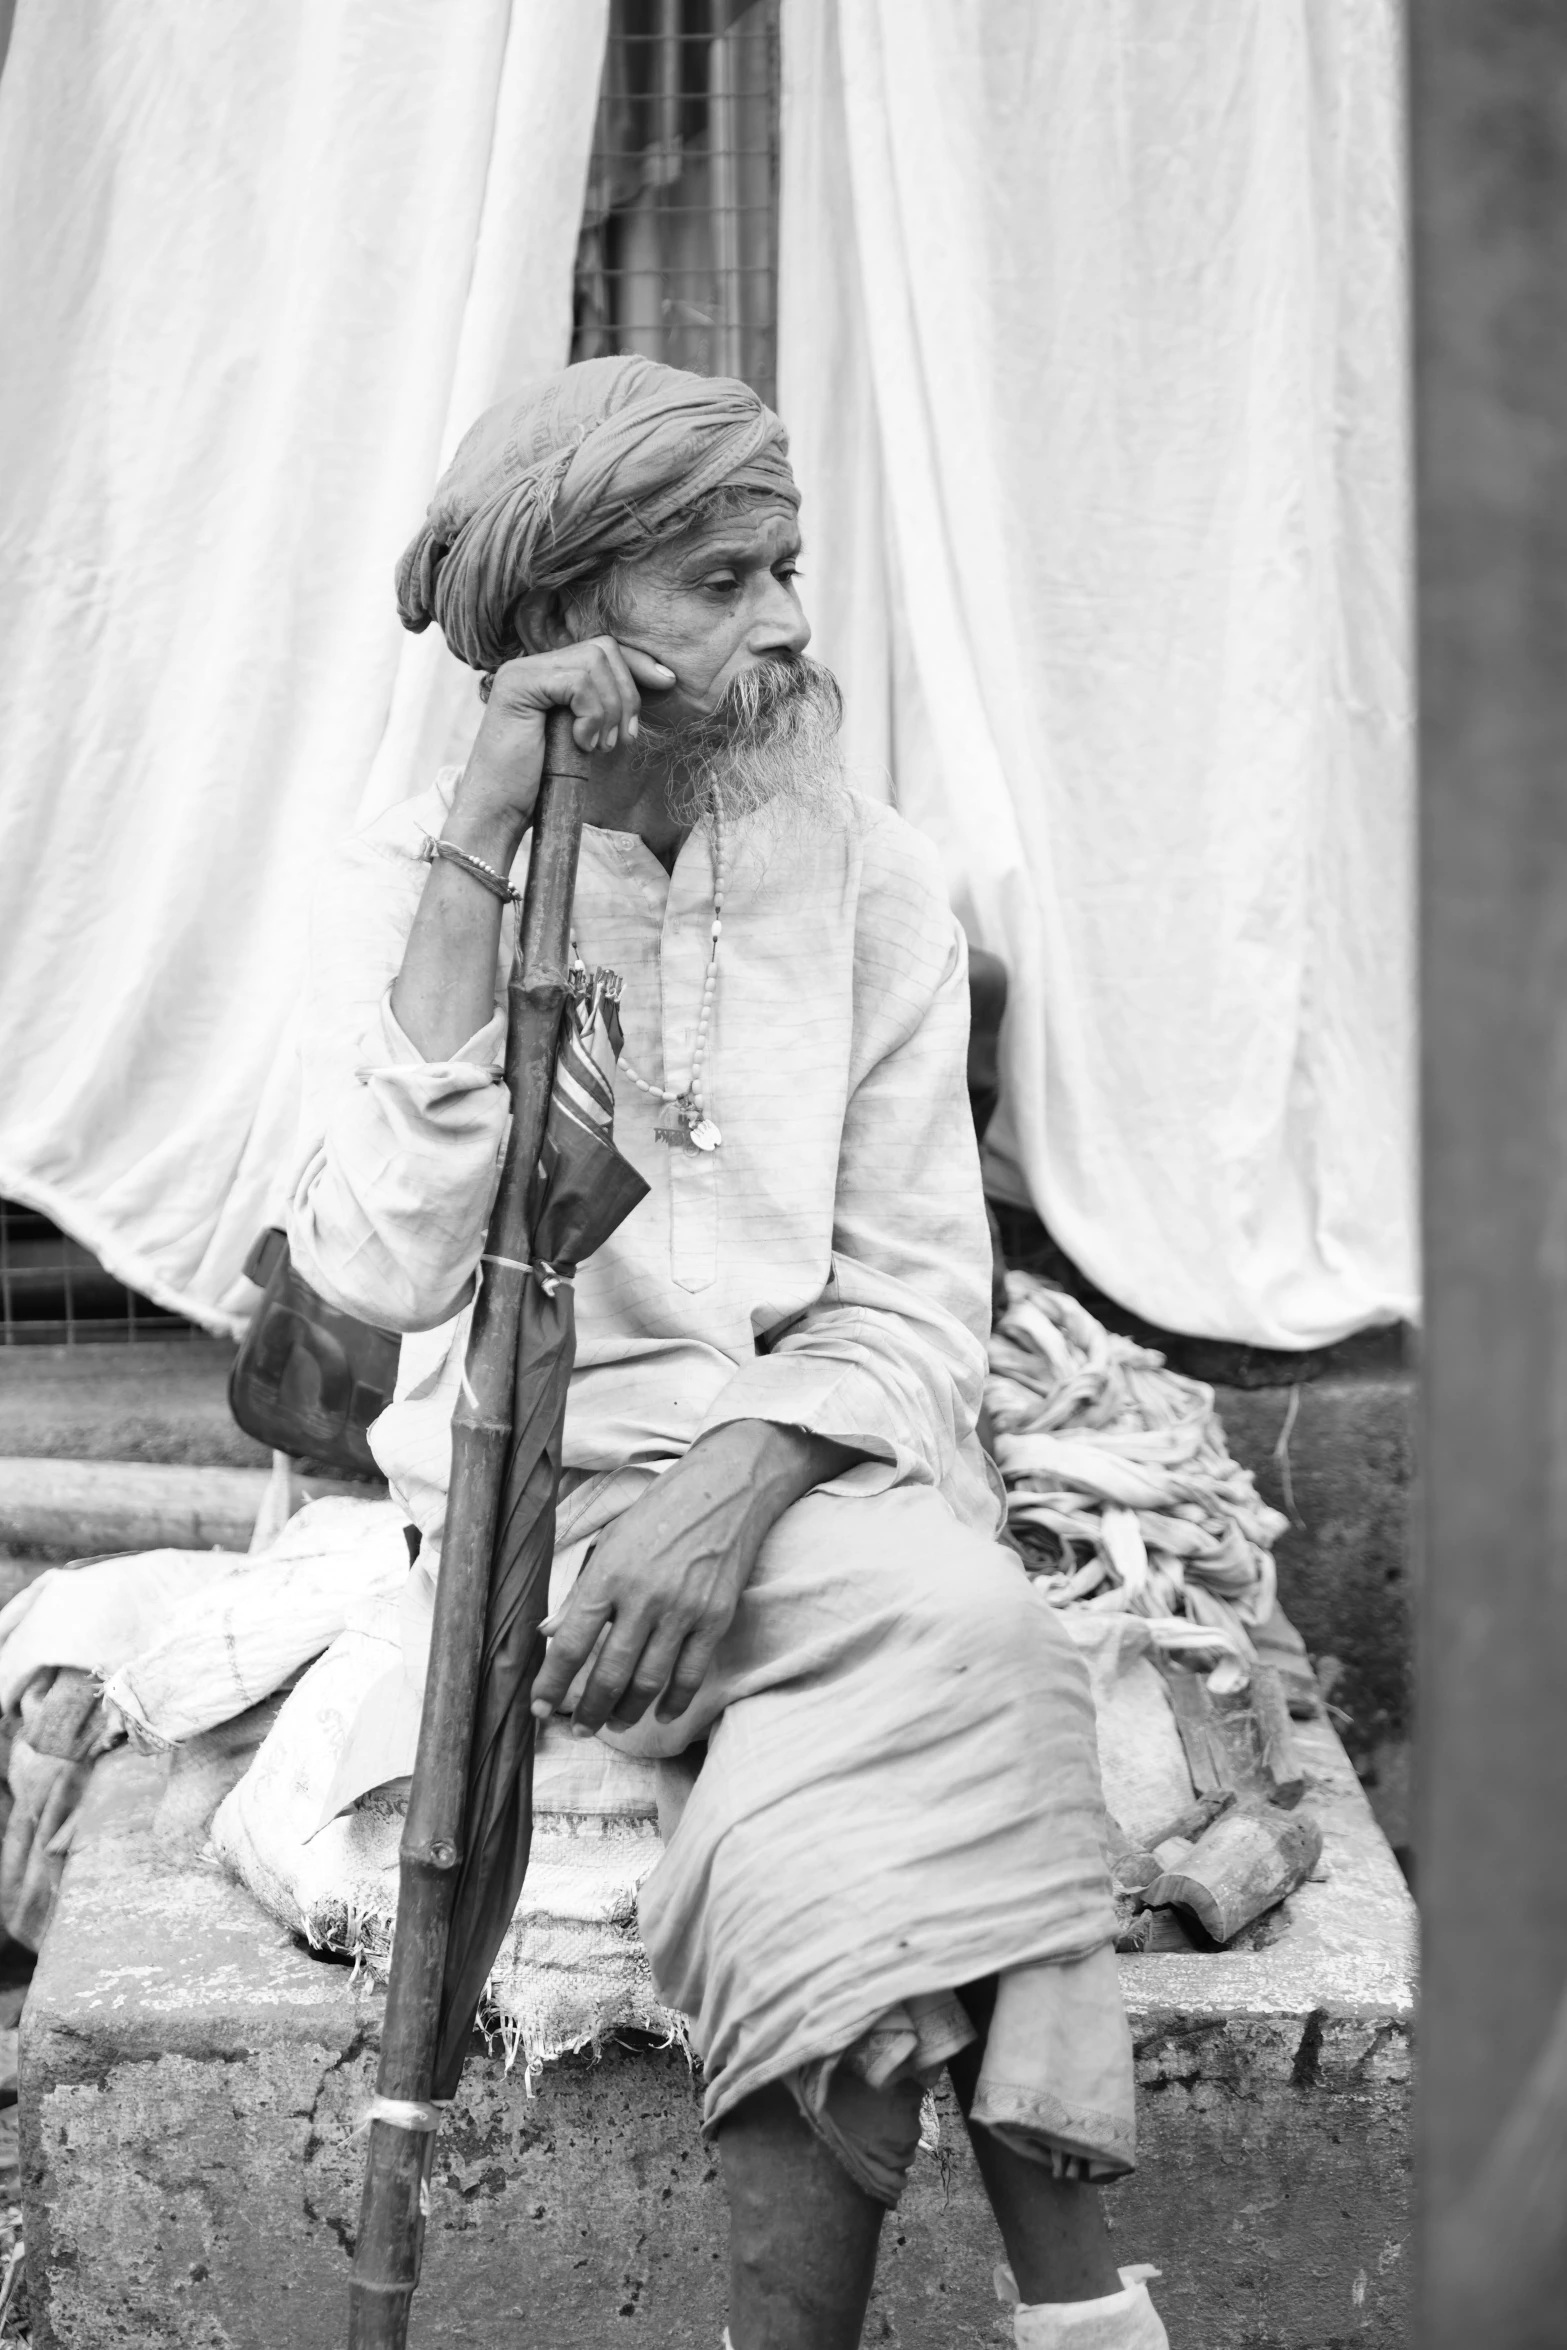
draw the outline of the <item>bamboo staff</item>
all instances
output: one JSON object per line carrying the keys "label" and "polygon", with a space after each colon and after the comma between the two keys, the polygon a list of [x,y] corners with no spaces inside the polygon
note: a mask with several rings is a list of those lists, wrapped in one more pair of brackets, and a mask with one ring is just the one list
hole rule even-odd
{"label": "bamboo staff", "polygon": [[519,937],[508,990],[507,1080],[513,1123],[487,1242],[487,1262],[472,1319],[463,1392],[453,1416],[452,1475],[419,1740],[400,1855],[399,1904],[350,2297],[350,2350],[403,2350],[420,2265],[437,2111],[430,2103],[451,1909],[462,1845],[464,1805],[498,1507],[512,1427],[519,1321],[529,1251],[528,1194],[545,1130],[567,986],[571,924],[588,760],[573,742],[570,711],[551,711]]}

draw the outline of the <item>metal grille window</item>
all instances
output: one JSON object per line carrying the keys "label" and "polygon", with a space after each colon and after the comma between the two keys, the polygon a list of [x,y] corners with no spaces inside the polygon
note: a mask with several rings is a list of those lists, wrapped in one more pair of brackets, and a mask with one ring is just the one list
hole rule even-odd
{"label": "metal grille window", "polygon": [[12,1202],[0,1200],[0,1347],[34,1344],[135,1343],[138,1339],[196,1338],[204,1335],[191,1324],[142,1297],[109,1275],[91,1254],[40,1214]]}
{"label": "metal grille window", "polygon": [[742,377],[770,404],[775,400],[779,110],[779,0],[612,0],[608,46],[576,273],[574,358],[634,352],[700,373]]}

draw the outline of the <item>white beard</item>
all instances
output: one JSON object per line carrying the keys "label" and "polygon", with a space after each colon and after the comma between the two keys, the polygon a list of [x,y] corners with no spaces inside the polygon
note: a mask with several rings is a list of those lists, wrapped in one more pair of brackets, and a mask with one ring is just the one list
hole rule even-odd
{"label": "white beard", "polygon": [[783,829],[808,828],[847,813],[852,804],[839,738],[842,716],[842,695],[832,671],[803,656],[773,656],[739,674],[714,712],[670,734],[644,724],[645,756],[668,763],[667,803],[672,816],[691,824],[732,821],[766,811]]}

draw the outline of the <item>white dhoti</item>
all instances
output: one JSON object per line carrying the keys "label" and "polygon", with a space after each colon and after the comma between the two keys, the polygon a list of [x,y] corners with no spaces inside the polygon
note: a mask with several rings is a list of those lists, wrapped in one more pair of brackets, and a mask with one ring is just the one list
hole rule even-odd
{"label": "white dhoti", "polygon": [[[1131,2050],[1111,1947],[1113,1931],[1089,1676],[1055,1614],[1036,1597],[1013,1554],[959,1525],[934,1492],[909,1487],[871,1498],[812,1495],[788,1511],[769,1538],[703,1691],[675,1734],[710,1733],[706,1755],[662,1860],[641,1894],[641,1928],[662,1997],[689,2017],[706,2069],[705,2121],[711,2128],[753,2091],[835,2059],[875,2086],[930,2070],[975,2033],[951,1994],[997,1976],[975,2115],[1047,2160],[1064,2155],[1095,2176],[1128,2170],[1134,2150]],[[830,2114],[832,2065],[804,2085],[803,2100]],[[674,1738],[657,1729],[615,1743],[666,1752]]]}
{"label": "white dhoti", "polygon": [[[1130,2169],[1134,2151],[1131,2048],[1119,1992],[1090,1676],[1059,1615],[1037,1596],[1014,1553],[961,1523],[932,1488],[902,1487],[876,1495],[810,1494],[773,1528],[698,1697],[679,1721],[599,1734],[610,1748],[663,1765],[665,1853],[640,1894],[640,1927],[661,2001],[687,2018],[706,2071],[705,2119],[710,2129],[754,2090],[785,2081],[867,2190],[893,2201],[915,2147],[921,2086],[976,2036],[984,2041],[976,2117],[1055,2169],[1098,2179]],[[434,1586],[421,1560],[401,1608],[405,1662],[370,1689],[349,1723],[326,1816],[413,1767]],[[648,1480],[632,1471],[567,1485],[550,1604],[559,1609],[601,1530]]]}

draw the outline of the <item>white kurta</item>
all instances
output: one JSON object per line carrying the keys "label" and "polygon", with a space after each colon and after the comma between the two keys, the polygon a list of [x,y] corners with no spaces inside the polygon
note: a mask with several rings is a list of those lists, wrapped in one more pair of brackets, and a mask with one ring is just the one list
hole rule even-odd
{"label": "white kurta", "polygon": [[[984,1379],[991,1259],[966,1084],[966,948],[929,845],[889,809],[858,802],[850,822],[778,836],[755,819],[729,829],[722,945],[702,1091],[724,1141],[711,1155],[671,1148],[654,1138],[659,1105],[621,1073],[616,1082],[616,1140],[651,1192],[577,1278],[577,1355],[565,1428],[565,1467],[588,1472],[667,1464],[706,1428],[745,1416],[802,1426],[868,1455],[834,1489],[867,1494],[903,1484],[935,1485],[964,1524],[994,1532],[1001,1515],[974,1432]],[[439,1548],[469,1292],[492,1203],[507,1115],[501,1072],[511,916],[504,925],[495,1018],[448,1061],[425,1062],[399,1030],[386,1000],[429,869],[418,856],[425,834],[440,832],[457,771],[449,770],[423,798],[399,805],[346,845],[318,902],[305,1044],[305,1115],[288,1235],[299,1272],[329,1300],[405,1337],[396,1400],[371,1434],[377,1460],[433,1552]],[[651,1083],[683,1086],[689,1078],[711,925],[713,873],[707,837],[693,833],[668,874],[637,836],[587,829],[575,905],[582,958],[620,971],[627,1059]]]}

